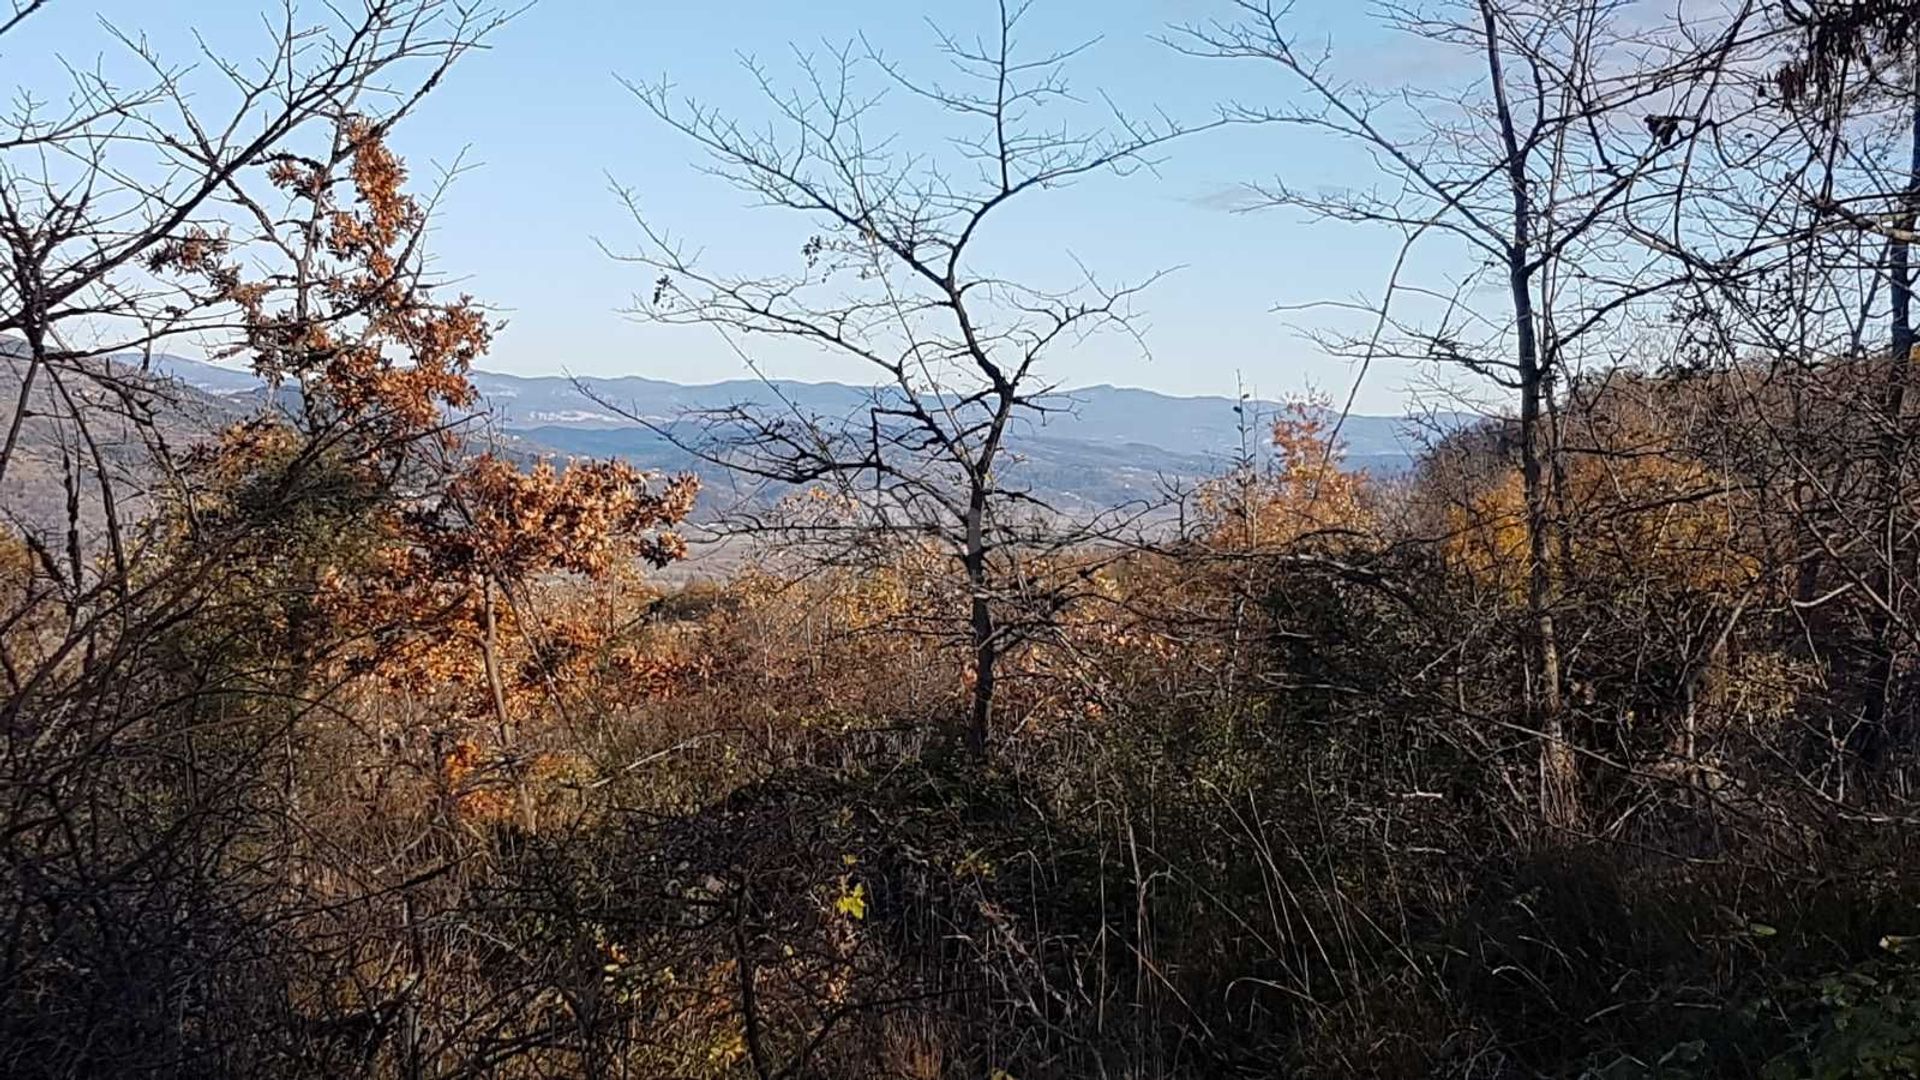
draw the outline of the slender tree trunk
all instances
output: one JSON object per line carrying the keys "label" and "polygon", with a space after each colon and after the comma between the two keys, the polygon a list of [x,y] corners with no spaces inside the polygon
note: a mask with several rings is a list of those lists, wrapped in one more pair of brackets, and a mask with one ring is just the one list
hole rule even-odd
{"label": "slender tree trunk", "polygon": [[1496,14],[1489,0],[1480,3],[1488,69],[1506,161],[1513,215],[1511,239],[1506,250],[1509,289],[1516,330],[1516,364],[1520,386],[1520,442],[1528,551],[1526,700],[1531,724],[1539,739],[1540,809],[1549,824],[1569,825],[1579,818],[1578,769],[1565,733],[1559,653],[1553,607],[1556,588],[1549,470],[1557,445],[1546,417],[1552,374],[1540,350],[1532,291],[1535,266],[1531,262],[1531,225],[1533,210],[1526,157],[1507,97]]}
{"label": "slender tree trunk", "polygon": [[401,899],[403,926],[408,937],[408,948],[411,969],[401,1004],[401,1034],[402,1072],[406,1080],[422,1080],[426,1073],[422,1052],[424,1042],[418,1000],[420,986],[426,976],[426,954],[411,895],[403,894]]}
{"label": "slender tree trunk", "polygon": [[991,732],[992,704],[999,647],[990,599],[984,521],[986,492],[983,485],[975,484],[968,507],[964,561],[970,596],[969,635],[974,671],[966,743],[968,751],[976,758],[984,758]]}
{"label": "slender tree trunk", "polygon": [[1524,249],[1515,245],[1510,276],[1519,331],[1518,349],[1521,387],[1520,440],[1528,554],[1527,604],[1530,719],[1539,739],[1540,807],[1548,822],[1558,825],[1570,824],[1579,817],[1578,767],[1566,738],[1557,632],[1553,609],[1557,581],[1549,462],[1556,450],[1546,415],[1545,398],[1550,386],[1538,353]]}
{"label": "slender tree trunk", "polygon": [[[499,747],[504,754],[512,744],[512,728],[503,676],[499,660],[496,585],[492,576],[484,579],[483,597],[484,634],[482,646],[483,665],[497,719]],[[521,782],[516,765],[513,775],[524,826],[529,833],[536,831],[537,811],[531,787]]]}
{"label": "slender tree trunk", "polygon": [[1869,625],[1872,653],[1868,675],[1865,723],[1857,746],[1864,762],[1873,766],[1885,756],[1891,737],[1890,727],[1898,693],[1899,616],[1908,582],[1902,573],[1913,547],[1904,537],[1906,426],[1907,401],[1914,362],[1915,333],[1912,317],[1913,281],[1911,235],[1920,219],[1920,55],[1916,55],[1910,103],[1909,165],[1894,232],[1888,243],[1887,264],[1890,294],[1889,319],[1889,349],[1880,458],[1881,512],[1877,547],[1882,564],[1879,584],[1886,607],[1873,609]]}
{"label": "slender tree trunk", "polygon": [[750,909],[750,891],[744,883],[736,900],[734,915],[734,935],[736,971],[744,1043],[755,1080],[770,1080],[775,1075],[765,1045],[757,996],[757,973],[751,937],[747,923]]}
{"label": "slender tree trunk", "polygon": [[497,626],[494,584],[490,576],[484,580],[482,601],[483,625],[482,657],[484,670],[495,711],[499,737],[502,750],[506,748],[509,736],[509,717],[504,685],[498,662],[497,643]]}

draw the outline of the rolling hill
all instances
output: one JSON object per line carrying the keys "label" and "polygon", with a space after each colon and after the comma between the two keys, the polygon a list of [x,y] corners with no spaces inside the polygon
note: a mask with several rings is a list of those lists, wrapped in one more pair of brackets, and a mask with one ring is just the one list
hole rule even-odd
{"label": "rolling hill", "polygon": [[[1101,384],[1057,394],[1044,423],[1025,423],[1016,431],[1014,473],[1039,496],[1059,506],[1106,506],[1153,495],[1166,481],[1189,481],[1219,473],[1231,463],[1239,443],[1234,400],[1226,397],[1183,397]],[[626,418],[622,412],[664,427],[686,412],[743,403],[765,406],[783,400],[808,416],[845,417],[862,411],[870,399],[869,389],[845,384],[744,380],[688,385],[635,376],[573,380],[563,376],[525,376],[480,371],[474,376],[495,427],[536,452],[621,457],[647,468],[715,472],[654,429]],[[1419,427],[1399,417],[1349,416],[1340,430],[1350,466],[1389,475],[1407,468],[1424,446]],[[175,378],[209,395],[228,398],[259,393],[259,383],[245,370],[173,358],[163,368]],[[1428,428],[1459,426],[1468,416],[1447,413],[1424,421]],[[1258,416],[1279,408],[1274,402],[1252,402]]]}

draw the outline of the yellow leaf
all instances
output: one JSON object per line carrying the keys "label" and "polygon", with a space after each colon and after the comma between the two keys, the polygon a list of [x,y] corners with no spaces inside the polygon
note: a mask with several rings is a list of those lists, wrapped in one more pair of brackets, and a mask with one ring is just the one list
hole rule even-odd
{"label": "yellow leaf", "polygon": [[843,879],[841,895],[835,900],[834,906],[836,911],[853,919],[864,919],[867,908],[863,883],[856,883],[849,890]]}

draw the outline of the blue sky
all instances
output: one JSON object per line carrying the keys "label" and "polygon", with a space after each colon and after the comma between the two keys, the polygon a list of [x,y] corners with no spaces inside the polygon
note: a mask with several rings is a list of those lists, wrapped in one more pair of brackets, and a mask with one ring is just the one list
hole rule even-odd
{"label": "blue sky", "polygon": [[[970,0],[933,5],[865,0],[653,4],[603,0],[543,0],[502,31],[486,53],[466,59],[394,142],[418,175],[463,156],[469,165],[441,210],[434,247],[440,267],[509,320],[486,366],[516,373],[638,374],[693,383],[744,375],[739,358],[702,330],[635,324],[617,311],[649,283],[643,270],[609,261],[595,241],[626,247],[634,228],[608,189],[610,176],[637,191],[651,216],[722,266],[786,266],[810,230],[802,220],[749,206],[741,194],[699,170],[696,150],[644,112],[616,80],[668,77],[682,90],[749,118],[765,115],[738,61],[752,55],[782,75],[795,47],[815,49],[859,35],[912,70],[939,63],[927,19],[963,36],[989,29],[993,8]],[[1235,214],[1221,206],[1236,184],[1284,173],[1295,184],[1365,184],[1371,179],[1368,160],[1308,132],[1268,127],[1204,133],[1172,147],[1157,174],[1098,180],[1042,196],[984,240],[983,264],[1034,285],[1071,284],[1074,258],[1114,281],[1181,267],[1140,299],[1150,357],[1109,338],[1054,358],[1053,375],[1068,385],[1111,383],[1185,394],[1232,394],[1238,378],[1265,396],[1316,388],[1342,398],[1353,375],[1346,363],[1322,355],[1289,325],[1311,316],[1275,313],[1274,306],[1378,294],[1394,253],[1394,238],[1336,225],[1310,225],[1282,213]],[[1035,49],[1100,38],[1069,70],[1081,95],[1107,94],[1126,111],[1204,120],[1223,99],[1278,101],[1290,88],[1276,73],[1256,67],[1181,57],[1153,39],[1173,25],[1225,13],[1223,7],[1194,0],[1038,0],[1022,33]],[[191,58],[190,27],[230,54],[265,41],[260,0],[56,2],[0,56],[14,83],[57,88],[50,52],[85,65],[114,50],[96,19],[151,37],[166,55]],[[1297,22],[1350,56],[1406,61],[1366,23],[1361,4],[1301,0]],[[1387,364],[1370,373],[1357,402],[1363,412],[1398,412],[1416,372]],[[783,355],[771,373],[793,378],[858,380],[861,371],[829,357]]]}

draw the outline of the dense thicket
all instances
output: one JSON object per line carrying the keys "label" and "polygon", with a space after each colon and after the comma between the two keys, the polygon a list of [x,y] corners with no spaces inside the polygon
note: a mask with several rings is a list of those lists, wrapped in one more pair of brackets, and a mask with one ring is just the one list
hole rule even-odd
{"label": "dense thicket", "polygon": [[[423,251],[431,202],[396,155],[412,105],[501,20],[434,0],[372,0],[280,37],[263,66],[219,66],[227,97],[190,89],[155,57],[145,91],[83,79],[64,116],[28,109],[0,131],[0,329],[14,377],[0,482],[59,494],[0,546],[0,1071],[10,1076],[781,1077],[1883,1077],[1920,1075],[1920,511],[1909,244],[1920,212],[1920,44],[1906,3],[1738,5],[1709,22],[1632,18],[1606,4],[1489,1],[1387,15],[1392,26],[1478,65],[1461,86],[1408,94],[1344,83],[1294,45],[1285,13],[1253,3],[1174,38],[1184,52],[1269,64],[1300,96],[1106,138],[1046,125],[1073,49],[1021,60],[1009,8],[982,45],[944,44],[984,93],[926,83],[877,55],[779,105],[771,135],[640,87],[647,106],[720,160],[720,173],[807,222],[803,272],[761,277],[698,269],[648,226],[656,317],[792,336],[866,358],[889,384],[854,418],[726,410],[695,419],[706,461],[795,485],[778,506],[711,512],[757,567],[667,589],[644,572],[680,560],[697,487],[613,462],[524,463],[488,446],[469,375],[497,328],[481,306],[436,285]],[[1515,406],[1435,436],[1407,475],[1365,476],[1342,467],[1336,411],[1319,402],[1241,420],[1246,453],[1212,482],[1152,505],[1075,518],[1018,488],[1016,417],[1049,407],[1043,355],[1059,335],[1122,321],[1134,289],[1017,287],[971,266],[976,227],[1000,205],[1170,152],[1201,127],[1249,139],[1274,122],[1361,142],[1398,176],[1401,197],[1261,187],[1270,201],[1463,246],[1475,268],[1451,293],[1400,278],[1341,351],[1418,359],[1491,381]],[[258,414],[202,439],[186,435],[137,358],[180,340],[213,341],[273,382]],[[987,134],[954,143],[964,164],[880,185],[868,110],[849,90],[863,63]]]}

